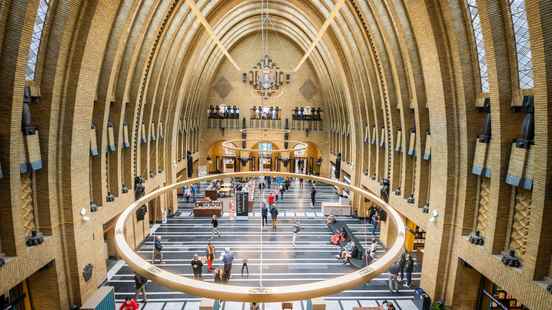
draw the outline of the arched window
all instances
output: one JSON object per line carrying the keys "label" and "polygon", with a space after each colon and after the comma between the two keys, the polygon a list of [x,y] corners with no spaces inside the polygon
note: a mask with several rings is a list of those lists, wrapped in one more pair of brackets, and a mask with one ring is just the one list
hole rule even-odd
{"label": "arched window", "polygon": [[294,156],[297,157],[305,157],[306,153],[306,149],[304,144],[296,144],[294,148]]}
{"label": "arched window", "polygon": [[46,20],[49,7],[51,0],[40,0],[38,7],[35,21],[27,60],[26,73],[26,80],[35,80],[36,69],[41,42],[43,32]]}
{"label": "arched window", "polygon": [[474,36],[474,41],[476,46],[476,50],[478,58],[479,67],[481,83],[481,89],[483,93],[489,93],[489,85],[488,68],[486,58],[486,54],[483,34],[482,31],[478,5],[476,0],[466,0],[468,12],[471,23]]}
{"label": "arched window", "polygon": [[272,154],[272,143],[259,143],[259,147],[260,155],[263,157],[270,157]]}
{"label": "arched window", "polygon": [[511,14],[516,51],[518,72],[519,85],[520,89],[530,89],[534,87],[532,57],[530,43],[530,38],[528,24],[527,14],[525,6],[525,0],[508,0]]}

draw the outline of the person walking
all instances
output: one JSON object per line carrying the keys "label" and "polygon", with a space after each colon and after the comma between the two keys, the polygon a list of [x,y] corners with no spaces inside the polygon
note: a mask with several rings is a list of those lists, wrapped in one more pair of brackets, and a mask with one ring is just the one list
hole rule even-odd
{"label": "person walking", "polygon": [[281,202],[284,198],[284,194],[285,188],[284,190],[284,185],[280,185],[279,190],[280,195],[279,195]]}
{"label": "person walking", "polygon": [[215,246],[210,242],[209,241],[207,248],[207,257],[208,271],[211,272],[213,271],[213,263],[215,256]]}
{"label": "person walking", "polygon": [[376,212],[376,208],[372,206],[371,208],[370,206],[369,213],[369,218],[368,220],[369,224],[373,224],[373,216],[374,216]]}
{"label": "person walking", "polygon": [[186,201],[189,203],[191,198],[193,202],[194,201],[193,196],[193,186],[190,186],[186,188]]}
{"label": "person walking", "polygon": [[303,178],[300,178],[299,181],[299,185],[300,189],[303,189],[304,187],[304,182]]}
{"label": "person walking", "polygon": [[315,207],[316,201],[316,188],[313,183],[313,186],[311,190],[311,199],[312,207]]}
{"label": "person walking", "polygon": [[277,223],[278,211],[276,207],[272,206],[270,209],[271,218],[272,222],[272,225],[273,231],[276,231],[277,227]]}
{"label": "person walking", "polygon": [[221,234],[219,230],[218,229],[218,220],[216,216],[217,215],[213,215],[211,221],[212,231],[211,235],[211,239],[213,239],[215,235],[220,238],[221,236]]}
{"label": "person walking", "polygon": [[225,252],[223,254],[222,259],[224,266],[224,280],[229,281],[231,277],[232,264],[234,259],[233,255],[229,247],[225,248]]}
{"label": "person walking", "polygon": [[267,203],[268,201],[269,207],[273,208],[271,207],[274,205],[275,201],[274,194],[272,193],[270,193],[267,198]]}
{"label": "person walking", "polygon": [[156,236],[154,242],[154,250],[152,262],[155,264],[155,263],[158,259],[160,263],[163,263],[162,249],[163,247],[161,240],[161,236]]}
{"label": "person walking", "polygon": [[406,261],[404,272],[405,272],[406,280],[406,287],[409,288],[411,287],[412,283],[412,275],[414,268],[414,261],[412,256],[410,255],[408,255]]}
{"label": "person walking", "polygon": [[195,203],[196,201],[196,194],[198,190],[197,188],[197,184],[193,184],[191,187],[192,202]]}
{"label": "person walking", "polygon": [[191,264],[193,275],[193,279],[197,280],[201,279],[202,275],[203,262],[200,260],[197,254],[194,254],[192,261],[191,259]]}
{"label": "person walking", "polygon": [[375,237],[377,233],[379,217],[377,212],[376,211],[372,217],[372,236],[374,236]]}
{"label": "person walking", "polygon": [[261,202],[262,206],[261,207],[262,221],[262,225],[263,227],[268,224],[268,209],[265,203],[263,202]]}
{"label": "person walking", "polygon": [[298,234],[301,230],[301,226],[300,225],[299,220],[296,220],[295,225],[294,223],[293,229],[292,244],[295,249],[296,246],[296,239]]}
{"label": "person walking", "polygon": [[135,295],[134,299],[138,301],[138,296],[141,295],[144,303],[147,303],[146,289],[145,288],[147,281],[147,279],[142,276],[138,274],[135,274],[134,278],[135,284]]}
{"label": "person walking", "polygon": [[137,303],[134,299],[127,297],[125,300],[125,302],[121,304],[119,310],[138,310],[139,308],[138,304]]}
{"label": "person walking", "polygon": [[400,274],[400,281],[404,281],[404,271],[406,263],[406,252],[403,252],[399,260]]}
{"label": "person walking", "polygon": [[246,278],[250,277],[249,276],[248,261],[248,259],[247,258],[243,258],[242,262],[241,273],[242,279],[244,276],[244,270],[246,273]]}
{"label": "person walking", "polygon": [[391,293],[395,292],[398,293],[399,291],[399,284],[398,279],[400,271],[400,267],[398,262],[395,262],[392,266],[389,271],[389,276],[388,283],[389,289]]}

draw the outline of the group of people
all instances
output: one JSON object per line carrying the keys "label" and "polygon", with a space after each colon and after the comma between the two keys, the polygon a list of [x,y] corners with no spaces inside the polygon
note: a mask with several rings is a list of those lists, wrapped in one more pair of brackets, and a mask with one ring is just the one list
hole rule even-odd
{"label": "group of people", "polygon": [[373,237],[369,248],[364,249],[364,253],[361,252],[361,248],[357,247],[353,240],[348,235],[346,229],[338,229],[335,233],[331,235],[330,239],[330,243],[339,247],[340,251],[336,258],[341,262],[345,264],[350,264],[352,258],[362,258],[364,265],[370,264],[376,257],[377,243],[377,239]]}
{"label": "group of people", "polygon": [[[232,266],[234,259],[234,255],[228,247],[221,253],[220,260],[223,264],[223,268],[214,268],[213,264],[215,257],[216,252],[215,247],[210,241],[207,247],[207,253],[206,257],[207,263],[207,267],[209,272],[213,272],[215,282],[226,282],[230,280],[232,273]],[[194,254],[191,264],[193,274],[193,278],[198,280],[202,279],[202,273],[204,264],[202,259],[196,254]],[[242,277],[248,277],[249,275],[248,261],[247,258],[242,258],[242,264],[241,273]]]}
{"label": "group of people", "polygon": [[278,220],[278,216],[279,212],[273,201],[271,205],[272,198],[271,200],[269,195],[268,204],[271,207],[267,207],[266,203],[262,202],[261,211],[262,221],[262,226],[268,225],[268,214],[270,213],[271,217],[272,227],[273,231],[276,231],[277,227]]}
{"label": "group of people", "polygon": [[399,287],[400,281],[405,287],[410,288],[412,284],[412,275],[414,268],[415,263],[413,258],[411,254],[403,252],[399,260],[393,264],[389,271],[389,279],[388,283],[390,292],[399,292]]}

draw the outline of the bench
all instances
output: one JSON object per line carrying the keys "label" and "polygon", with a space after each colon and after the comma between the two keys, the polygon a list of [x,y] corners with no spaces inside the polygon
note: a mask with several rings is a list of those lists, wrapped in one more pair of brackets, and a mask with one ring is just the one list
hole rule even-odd
{"label": "bench", "polygon": [[347,241],[352,241],[354,245],[358,250],[358,253],[356,257],[352,257],[350,261],[351,265],[355,267],[360,269],[365,267],[366,263],[365,258],[366,250],[360,241],[353,233],[346,223],[335,221],[337,222],[327,224],[332,234],[338,231],[345,231],[347,235]]}

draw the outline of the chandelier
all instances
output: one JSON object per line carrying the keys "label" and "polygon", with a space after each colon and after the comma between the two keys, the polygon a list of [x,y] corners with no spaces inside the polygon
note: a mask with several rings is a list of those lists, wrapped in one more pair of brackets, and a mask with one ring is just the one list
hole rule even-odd
{"label": "chandelier", "polygon": [[271,23],[269,12],[269,2],[264,0],[261,2],[261,37],[263,56],[257,64],[247,73],[242,73],[242,81],[251,85],[256,93],[261,96],[262,99],[267,99],[270,97],[277,96],[281,92],[284,82],[289,83],[290,81],[291,75],[281,70],[279,66],[275,63],[273,61],[269,55],[268,48],[268,33],[267,28]]}
{"label": "chandelier", "polygon": [[290,83],[290,74],[280,70],[279,66],[275,63],[273,61],[267,53],[248,73],[243,73],[243,81],[244,83],[248,81],[255,91],[259,95],[266,99],[276,95],[280,92],[284,83]]}

